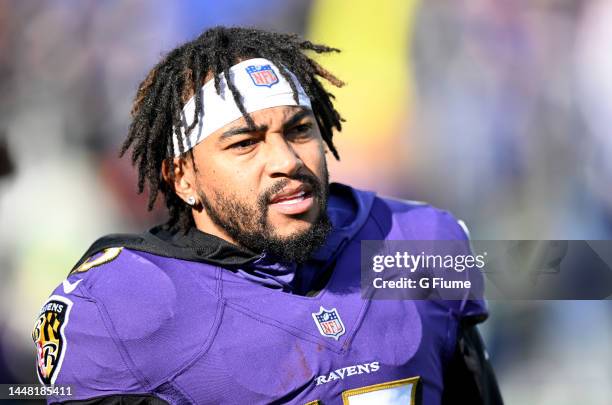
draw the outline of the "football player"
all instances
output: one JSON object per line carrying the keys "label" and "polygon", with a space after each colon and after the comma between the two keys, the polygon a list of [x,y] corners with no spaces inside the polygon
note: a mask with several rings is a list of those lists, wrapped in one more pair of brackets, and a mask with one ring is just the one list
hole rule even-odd
{"label": "football player", "polygon": [[342,120],[321,80],[340,87],[343,83],[305,53],[325,53],[339,50],[288,35],[252,29],[216,27],[172,51],[151,70],[138,89],[132,109],[132,121],[121,153],[130,152],[139,174],[138,188],[149,192],[149,209],[161,194],[170,214],[167,222],[141,235],[111,235],[96,241],[43,306],[34,330],[38,373],[41,383],[72,387],[71,396],[54,396],[49,402],[69,401],[73,404],[245,404],[268,403],[317,404],[497,404],[502,402],[476,326],[488,316],[483,300],[375,300],[362,297],[360,285],[360,241],[365,240],[466,240],[465,231],[450,214],[430,206],[381,198],[375,194],[328,182],[326,152],[338,158],[332,139]]}

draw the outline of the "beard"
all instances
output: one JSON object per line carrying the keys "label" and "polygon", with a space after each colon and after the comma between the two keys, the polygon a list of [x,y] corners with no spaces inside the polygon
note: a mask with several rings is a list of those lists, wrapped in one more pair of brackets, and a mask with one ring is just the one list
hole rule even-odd
{"label": "beard", "polygon": [[[230,237],[240,245],[256,253],[266,252],[283,262],[302,263],[309,259],[313,252],[323,245],[332,228],[331,222],[327,214],[327,204],[329,192],[329,183],[327,169],[324,165],[322,180],[311,174],[297,174],[279,181],[259,195],[255,203],[249,204],[228,193],[213,192],[210,199],[202,191],[198,192],[202,205],[213,222],[224,229]],[[319,214],[309,228],[284,237],[277,235],[268,220],[269,203],[274,195],[282,190],[291,180],[296,180],[309,185],[312,189],[312,195],[319,207]]]}

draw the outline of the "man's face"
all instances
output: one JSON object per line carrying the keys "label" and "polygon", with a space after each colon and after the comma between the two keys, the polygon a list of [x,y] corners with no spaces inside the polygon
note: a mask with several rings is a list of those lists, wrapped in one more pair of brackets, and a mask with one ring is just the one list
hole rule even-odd
{"label": "man's face", "polygon": [[308,258],[311,252],[322,244],[331,227],[326,214],[328,178],[323,141],[316,121],[311,111],[302,107],[290,106],[281,106],[260,110],[250,114],[255,124],[254,132],[242,117],[216,131],[194,148],[196,188],[207,218],[197,218],[196,223],[200,229],[199,219],[204,228],[212,226],[222,237],[255,251],[267,251],[284,260],[300,262]]}

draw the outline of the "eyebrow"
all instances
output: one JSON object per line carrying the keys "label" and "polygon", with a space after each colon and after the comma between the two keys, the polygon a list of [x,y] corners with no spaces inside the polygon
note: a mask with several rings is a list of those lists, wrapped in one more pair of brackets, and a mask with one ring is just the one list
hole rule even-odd
{"label": "eyebrow", "polygon": [[283,124],[283,130],[286,130],[291,128],[292,127],[304,118],[308,116],[313,115],[312,114],[311,110],[304,108],[297,112]]}
{"label": "eyebrow", "polygon": [[[219,137],[219,142],[222,142],[233,136],[251,133],[256,132],[264,132],[268,130],[268,125],[258,125],[254,127],[246,126],[233,128],[226,131]],[[305,117],[313,114],[309,109],[303,108],[298,111],[286,121],[283,125],[283,130],[286,130],[294,125]]]}

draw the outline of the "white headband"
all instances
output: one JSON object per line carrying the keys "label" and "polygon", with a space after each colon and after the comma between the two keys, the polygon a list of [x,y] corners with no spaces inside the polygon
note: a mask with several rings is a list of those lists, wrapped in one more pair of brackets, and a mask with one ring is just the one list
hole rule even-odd
{"label": "white headband", "polygon": [[[238,63],[229,69],[231,81],[239,91],[242,98],[242,103],[247,113],[271,107],[291,105],[297,105],[311,108],[311,103],[303,88],[293,73],[289,72],[298,92],[298,103],[295,102],[289,82],[281,75],[279,69],[271,61],[261,58],[254,58]],[[186,103],[181,114],[182,125],[180,129],[183,141],[183,151],[190,150],[212,133],[231,122],[243,116],[238,108],[228,87],[223,73],[219,74],[220,82],[220,94],[215,93],[214,80],[208,81],[201,89],[203,112],[199,117],[198,123],[186,136],[185,131],[193,122],[195,110],[195,95]],[[179,142],[173,127],[173,140],[175,156],[180,156]]]}

